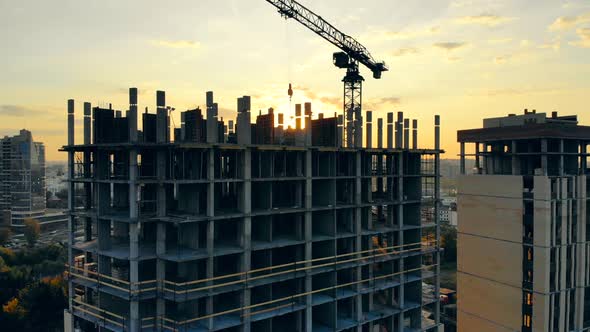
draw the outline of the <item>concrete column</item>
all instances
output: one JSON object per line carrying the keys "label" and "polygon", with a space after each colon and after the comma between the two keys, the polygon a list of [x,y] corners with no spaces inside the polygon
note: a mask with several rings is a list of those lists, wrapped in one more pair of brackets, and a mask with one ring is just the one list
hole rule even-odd
{"label": "concrete column", "polygon": [[403,135],[404,125],[403,120],[404,122],[403,112],[398,112],[397,114],[396,129],[395,127],[396,132],[395,141],[395,148],[400,149],[404,146],[403,141]]}
{"label": "concrete column", "polygon": [[393,148],[393,112],[389,112],[388,114],[387,112],[387,148],[389,149]]}
{"label": "concrete column", "polygon": [[418,149],[418,120],[414,119],[413,121],[412,119],[412,149]]}
{"label": "concrete column", "polygon": [[[166,179],[166,172],[165,174],[167,158],[166,152],[162,150],[158,150],[156,154],[156,177],[158,181],[156,197],[157,201],[157,208],[156,212],[158,217],[162,218],[166,216],[167,206],[166,189],[164,183]],[[160,221],[157,227],[156,244],[156,251],[158,257],[166,252],[166,224]],[[159,281],[158,286],[161,291],[164,286],[163,282],[165,279],[166,263],[163,259],[158,258],[156,262],[156,270],[157,280]],[[157,318],[159,321],[166,315],[165,305],[165,301],[162,297],[158,297],[156,301],[156,310]],[[133,161],[137,164],[137,158]],[[133,167],[133,169],[137,169],[137,167]]]}
{"label": "concrete column", "polygon": [[[156,253],[158,257],[160,257],[166,253],[166,224],[162,222],[159,222],[157,227],[156,242]],[[166,267],[164,259],[158,258],[156,265],[156,278],[158,282],[157,287],[160,294],[163,294],[164,280],[166,280],[166,275],[165,273]],[[156,298],[156,314],[157,318],[156,322],[158,325],[157,331],[161,331],[161,327],[163,323],[162,318],[166,316],[165,304],[166,302],[162,295]]]}
{"label": "concrete column", "polygon": [[543,138],[545,139],[541,139],[541,162],[542,174],[544,175],[548,175],[548,154],[547,156],[548,148],[548,143],[547,139]]}
{"label": "concrete column", "polygon": [[[440,213],[439,215],[440,207],[440,153],[437,151],[440,150],[440,116],[435,114],[435,132],[434,136],[435,140],[434,145],[437,152],[435,156],[435,192],[434,215],[436,227],[436,240],[437,242],[436,247],[437,249],[435,257],[436,261],[435,292],[434,296],[437,301],[435,305],[435,323],[438,324],[440,323],[440,251]],[[464,163],[462,168],[465,168]]]}
{"label": "concrete column", "polygon": [[464,175],[466,174],[466,170],[465,151],[465,142],[460,142],[460,172],[463,176]]}
{"label": "concrete column", "polygon": [[561,139],[559,141],[559,151],[560,155],[559,158],[558,173],[561,177],[562,176],[565,174],[565,169],[564,154],[563,154],[565,150],[564,149],[564,141],[565,140]]}
{"label": "concrete column", "polygon": [[75,144],[75,113],[74,115],[75,110],[74,101],[73,99],[69,99],[68,102],[68,117],[67,115],[68,123],[68,145],[71,145],[70,146]]}
{"label": "concrete column", "polygon": [[310,104],[309,102],[304,104],[304,117],[305,133],[304,131],[305,139],[305,146],[309,147],[310,146],[312,145],[312,134],[311,125],[312,111],[311,102]]}
{"label": "concrete column", "polygon": [[[207,166],[207,178],[208,182],[207,199],[207,215],[208,219],[207,224],[207,251],[208,255],[207,266],[207,278],[213,278],[214,274],[214,241],[215,229],[214,220],[210,219],[215,215],[215,185],[214,187],[215,156],[214,149],[210,148],[208,151]],[[207,314],[213,314],[213,298],[212,289],[208,290],[209,295],[207,298]],[[211,330],[213,327],[213,318],[209,318],[207,321],[208,328]],[[208,286],[212,285],[212,282],[207,282]]]}
{"label": "concrete column", "polygon": [[138,116],[137,112],[138,96],[138,92],[137,88],[133,87],[129,89],[129,109],[128,118],[129,134],[129,138],[130,142],[138,142],[138,131],[137,126]]}
{"label": "concrete column", "polygon": [[137,292],[138,291],[139,273],[138,265],[139,263],[139,234],[140,228],[139,223],[134,223],[129,225],[129,237],[130,241],[129,246],[129,277],[131,292],[129,312],[129,331],[135,332],[140,330],[139,303]]}
{"label": "concrete column", "polygon": [[519,175],[520,173],[519,160],[517,154],[516,156],[517,150],[517,143],[514,139],[511,142],[511,149],[510,151],[512,155],[511,156],[511,171],[512,175]]}
{"label": "concrete column", "polygon": [[[84,114],[83,125],[84,137],[83,144],[87,145],[91,144],[91,104],[85,101],[84,106]],[[84,178],[89,179],[92,177],[91,170],[91,151],[84,151],[83,155],[84,161],[83,167],[84,171]],[[90,210],[92,207],[92,186],[90,182],[85,182],[84,184],[85,198],[85,209]],[[85,240],[88,241],[92,240],[92,218],[88,217],[84,218],[85,226]],[[87,255],[86,259],[88,263],[91,255]],[[87,292],[91,291],[89,288]]]}
{"label": "concrete column", "polygon": [[[404,213],[404,206],[402,203],[404,200],[403,187],[404,183],[403,174],[403,167],[404,163],[403,158],[403,153],[397,153],[397,174],[399,179],[398,183],[396,196],[398,202],[397,209],[397,218],[399,225],[398,237],[398,241],[399,245],[404,245],[404,234],[403,230],[404,226],[404,221],[403,217]],[[405,268],[404,259],[400,258],[398,261],[398,271],[402,272],[400,275],[399,298],[399,306],[404,309],[405,305],[405,275],[403,272]],[[404,324],[403,313],[400,318],[398,327],[398,331],[404,331]],[[401,247],[402,250],[406,249],[405,247]]]}
{"label": "concrete column", "polygon": [[133,148],[129,153],[129,217],[130,221],[129,228],[129,278],[131,291],[129,312],[130,316],[130,322],[129,331],[139,331],[141,327],[139,312],[139,301],[138,296],[139,284],[139,258],[140,254],[139,243],[139,234],[141,226],[139,218],[139,208],[137,176],[138,175],[137,160],[137,151]]}
{"label": "concrete column", "polygon": [[480,161],[480,144],[481,143],[477,142],[475,144],[475,167],[477,170],[477,174],[478,174],[482,173],[480,171],[481,166]]}
{"label": "concrete column", "polygon": [[84,135],[83,144],[86,145],[91,144],[91,105],[89,102],[85,102],[84,104],[84,108],[83,129]]}
{"label": "concrete column", "polygon": [[[247,216],[243,219],[242,232],[242,239],[241,237],[243,251],[241,271],[246,272],[251,270],[251,252],[252,248],[251,241],[251,225],[252,221],[250,216],[251,212],[251,199],[252,195],[251,182],[251,150],[248,148],[244,150],[244,175],[243,192],[241,196],[243,209],[243,213]],[[251,290],[246,283],[242,297],[242,306],[249,306],[251,303]],[[243,310],[244,318],[244,325],[243,332],[249,332],[251,328],[250,323],[251,318],[249,309]]]}
{"label": "concrete column", "polygon": [[339,147],[345,146],[344,145],[344,120],[342,115],[338,115],[337,118],[337,142],[336,146]]}
{"label": "concrete column", "polygon": [[483,159],[482,170],[481,174],[488,174],[488,167],[487,162],[488,164],[488,158],[486,154],[488,149],[488,147],[487,143],[483,143]]}
{"label": "concrete column", "polygon": [[587,167],[587,155],[586,157],[587,149],[587,142],[583,141],[581,141],[580,144],[580,149],[582,156],[581,154],[580,160],[581,174],[585,174]]}
{"label": "concrete column", "polygon": [[404,133],[404,137],[403,139],[404,143],[403,145],[405,150],[410,148],[409,134],[410,126],[410,120],[406,118],[403,122],[404,128],[403,135]]}
{"label": "concrete column", "polygon": [[[74,175],[74,151],[68,151],[68,171],[67,175],[68,193],[68,211],[73,211],[75,204],[75,199],[74,192],[75,189],[73,181]],[[75,239],[74,235],[75,231],[75,217],[70,213],[68,216],[68,263],[70,266],[74,266],[74,260],[72,248],[74,244]],[[74,125],[74,115],[75,109],[74,104],[74,100],[70,99],[67,103],[68,140],[68,145],[70,146],[74,145],[74,134],[75,130]],[[74,288],[71,280],[69,278],[68,283],[68,308],[70,313],[72,313],[74,295]],[[66,325],[74,326],[74,315],[69,315],[69,320]]]}
{"label": "concrete column", "polygon": [[[309,262],[312,258],[312,178],[312,151],[309,149],[305,149],[305,170],[304,168],[305,175],[305,214],[304,219],[305,227],[305,260],[308,262],[304,265],[309,268],[312,264]],[[306,305],[305,312],[305,331],[312,332],[312,295],[306,295],[305,298]],[[307,269],[305,277],[305,292],[312,292],[312,280],[311,269]]]}
{"label": "concrete column", "polygon": [[[355,251],[358,252],[362,250],[362,210],[361,206],[362,202],[362,178],[361,167],[363,154],[359,151],[356,152],[356,160],[355,197],[354,201],[356,206],[354,211],[355,215],[355,230],[356,234],[355,243]],[[355,290],[357,293],[354,304],[356,308],[356,321],[362,321],[363,304],[361,291],[361,284],[355,284]],[[357,266],[355,272],[357,281],[362,279],[362,266]],[[358,258],[362,257],[362,253],[355,256]],[[356,329],[359,331],[363,329],[360,326]],[[370,131],[368,130],[366,135],[370,135]],[[368,121],[371,118],[367,115]]]}
{"label": "concrete column", "polygon": [[363,121],[361,112],[360,108],[355,110],[354,131],[354,146],[357,148],[362,148],[362,140],[363,134],[362,125]]}
{"label": "concrete column", "polygon": [[367,111],[366,114],[366,148],[372,148],[372,111]]}
{"label": "concrete column", "polygon": [[378,148],[381,149],[383,148],[383,120],[382,118],[378,118],[377,131],[378,131],[377,136]]}
{"label": "concrete column", "polygon": [[[575,316],[575,325],[574,329],[579,330],[583,330],[584,320],[584,300],[586,291],[588,270],[585,266],[585,264],[576,264],[576,278],[576,285],[575,297],[576,307],[571,309],[576,311]],[[577,243],[575,245],[574,257],[579,262],[584,262],[586,258],[586,243],[589,239],[585,237],[586,231],[586,223],[578,222],[577,229],[574,230],[578,235]],[[578,216],[586,215],[587,200],[579,198],[586,197],[586,175],[581,175],[576,178],[576,197],[578,201],[576,212]],[[585,153],[585,147],[582,147],[581,153]]]}
{"label": "concrete column", "polygon": [[157,143],[168,143],[169,139],[168,130],[168,117],[167,110],[165,104],[165,91],[157,91],[157,113],[156,128],[157,132],[156,134],[157,140],[156,138]]}

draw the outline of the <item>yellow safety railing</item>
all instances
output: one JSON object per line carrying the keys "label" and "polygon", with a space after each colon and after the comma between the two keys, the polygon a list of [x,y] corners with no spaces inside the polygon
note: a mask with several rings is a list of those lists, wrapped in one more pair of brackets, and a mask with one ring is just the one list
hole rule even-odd
{"label": "yellow safety railing", "polygon": [[73,307],[74,309],[94,317],[103,321],[108,322],[121,328],[124,328],[126,319],[122,316],[98,307],[89,304],[81,301],[77,299],[73,299],[74,304]]}
{"label": "yellow safety railing", "polygon": [[[421,251],[435,246],[437,242],[435,239],[431,241],[424,241],[401,245],[385,247],[381,247],[360,251],[282,264],[246,271],[179,283],[167,280],[163,280],[163,290],[177,294],[185,294],[243,283],[256,280],[293,273],[338,265],[372,259],[392,255],[396,255],[411,252]],[[149,280],[132,283],[93,271],[73,266],[71,266],[68,272],[69,275],[86,280],[104,285],[132,294],[138,294],[144,292],[153,291],[157,290],[157,280]],[[196,285],[237,277],[246,277],[241,279],[221,283],[201,286]],[[268,272],[262,275],[252,276],[249,275],[265,272]],[[290,269],[274,272],[272,271],[284,268],[290,268]],[[195,286],[194,288],[176,289],[188,286]],[[315,264],[333,259],[334,261],[325,263]],[[346,259],[341,259],[344,258],[361,255],[362,256]],[[154,285],[151,287],[142,288],[146,285]],[[407,247],[416,247],[409,249],[403,249]],[[136,290],[133,286],[138,286]],[[116,283],[123,284],[118,286]],[[66,267],[70,266],[66,263]]]}
{"label": "yellow safety railing", "polygon": [[[431,264],[433,265],[424,266],[407,270],[369,278],[319,289],[307,292],[300,293],[256,304],[240,307],[206,315],[179,321],[168,318],[162,318],[162,327],[169,330],[178,331],[177,327],[181,327],[198,321],[212,318],[224,315],[257,308],[268,305],[287,301],[291,301],[290,303],[264,309],[250,313],[249,315],[253,315],[280,309],[294,304],[293,300],[302,297],[328,291],[363,283],[373,281],[389,278],[407,273],[415,272],[436,266],[436,264]],[[172,326],[165,324],[170,323]]]}
{"label": "yellow safety railing", "polygon": [[[206,315],[178,321],[164,316],[158,322],[156,317],[148,317],[141,319],[141,328],[153,328],[159,325],[163,330],[178,331],[177,327],[228,314],[247,311],[258,308],[287,301],[290,302],[267,308],[240,314],[243,317],[256,315],[280,309],[294,305],[297,299],[306,296],[337,289],[398,276],[403,274],[431,269],[437,266],[437,263],[425,266],[377,276],[306,292],[296,294],[260,303],[230,309]],[[379,248],[321,258],[295,262],[297,264],[306,264],[329,259],[334,259],[373,252],[373,255],[331,262],[313,266],[307,266],[300,268],[272,273],[246,279],[238,280],[242,282],[292,272],[339,264],[389,255],[420,250],[431,247],[437,241],[432,241],[428,243],[421,242],[384,248]],[[126,319],[122,316],[83,302],[77,299],[73,299],[75,309],[104,321],[123,328]],[[179,284],[194,284],[231,277],[239,276],[250,273],[262,272],[273,269],[292,266],[292,263],[278,265],[265,268],[184,283]],[[217,285],[212,285],[196,288],[199,290],[223,286],[228,283]],[[420,245],[412,249],[388,251],[405,247]],[[154,280],[139,282],[144,284],[154,282]],[[123,281],[109,276],[109,280]],[[76,273],[76,277],[88,277]],[[164,281],[165,283],[176,284],[169,281]],[[71,267],[75,270],[80,268]]]}
{"label": "yellow safety railing", "polygon": [[[241,272],[186,282],[178,283],[166,280],[164,280],[164,290],[177,294],[185,294],[243,283],[255,280],[320,268],[355,262],[370,259],[416,251],[421,251],[425,248],[431,247],[437,241],[434,241],[429,245],[424,246],[424,242],[418,242],[410,244],[386,247],[382,247],[361,251],[332,256],[294,262]],[[245,276],[247,277],[238,280],[192,288],[178,290],[166,287],[166,285],[170,285],[179,288],[236,277],[241,277]],[[365,255],[366,254],[370,255],[360,257],[307,266],[297,267],[298,265],[314,263],[358,255]],[[267,271],[271,271],[265,274],[257,276],[250,276],[248,275]],[[285,270],[277,272],[271,272],[273,270],[292,267],[292,269]],[[394,250],[406,247],[411,247],[416,245],[416,248],[401,250]]]}

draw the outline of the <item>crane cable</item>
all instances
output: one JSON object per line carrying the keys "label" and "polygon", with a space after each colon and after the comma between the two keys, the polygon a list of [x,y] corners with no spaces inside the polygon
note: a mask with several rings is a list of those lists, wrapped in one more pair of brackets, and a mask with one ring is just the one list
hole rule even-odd
{"label": "crane cable", "polygon": [[285,55],[286,60],[287,80],[289,83],[288,96],[289,94],[289,113],[291,112],[292,90],[291,85],[292,73],[291,50],[291,40],[289,26],[287,19],[285,19],[285,31],[284,29],[285,37],[285,49],[286,57]]}

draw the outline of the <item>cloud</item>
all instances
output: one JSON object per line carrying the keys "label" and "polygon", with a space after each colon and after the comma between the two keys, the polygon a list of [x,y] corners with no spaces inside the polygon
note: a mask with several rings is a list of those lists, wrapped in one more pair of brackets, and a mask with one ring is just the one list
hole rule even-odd
{"label": "cloud", "polygon": [[407,47],[403,48],[400,48],[392,52],[391,53],[392,56],[397,57],[402,57],[402,56],[418,54],[420,52],[419,49],[412,47]]}
{"label": "cloud", "polygon": [[456,0],[451,2],[450,7],[457,8],[461,8],[473,5],[475,1],[471,0],[466,0],[458,1],[460,0]]}
{"label": "cloud", "polygon": [[510,17],[506,17],[493,14],[484,13],[479,15],[469,16],[460,17],[455,19],[455,23],[460,24],[467,25],[481,25],[485,26],[492,27],[514,20],[515,18]]}
{"label": "cloud", "polygon": [[382,109],[385,107],[389,107],[396,106],[401,104],[401,100],[399,97],[391,96],[389,97],[383,97],[370,99],[366,101],[363,102],[363,109],[366,110],[373,110],[373,111],[377,110]]}
{"label": "cloud", "polygon": [[12,116],[21,117],[26,115],[30,115],[42,113],[40,111],[32,109],[17,105],[13,105],[7,104],[9,105],[0,105],[0,116]]}
{"label": "cloud", "polygon": [[552,31],[566,30],[574,27],[578,25],[583,23],[590,22],[590,12],[574,16],[565,16],[559,17],[549,26],[549,30]]}
{"label": "cloud", "polygon": [[200,48],[201,44],[199,42],[187,40],[151,40],[150,42],[153,46],[169,48],[191,48],[195,49]]}
{"label": "cloud", "polygon": [[469,44],[465,42],[441,42],[433,44],[434,47],[445,50],[450,52],[451,51],[457,50],[461,48],[465,47]]}
{"label": "cloud", "polygon": [[398,97],[384,97],[379,99],[379,101],[382,103],[390,104],[394,104],[396,105],[401,104],[401,99]]}
{"label": "cloud", "polygon": [[512,56],[510,55],[504,55],[502,56],[498,56],[494,57],[493,62],[498,65],[501,65],[506,63],[510,60]]}
{"label": "cloud", "polygon": [[578,41],[570,42],[570,46],[571,45],[584,48],[590,48],[590,28],[577,28],[576,32],[580,39]]}
{"label": "cloud", "polygon": [[413,39],[430,36],[440,33],[440,26],[432,26],[426,28],[411,30],[404,30],[396,31],[377,28],[373,27],[368,29],[367,33],[360,36],[359,40],[367,42],[385,42],[395,40],[404,40]]}
{"label": "cloud", "polygon": [[468,93],[469,96],[480,96],[493,97],[511,95],[517,95],[540,94],[557,94],[570,91],[572,89],[557,88],[533,87],[527,87],[523,88],[511,88],[489,89],[483,89],[473,90]]}
{"label": "cloud", "polygon": [[539,48],[542,49],[551,49],[555,51],[559,51],[561,46],[561,42],[560,40],[556,40],[552,42],[549,42],[539,45]]}
{"label": "cloud", "polygon": [[492,39],[488,40],[488,43],[493,44],[503,44],[511,42],[514,39],[512,38],[495,38],[497,39]]}

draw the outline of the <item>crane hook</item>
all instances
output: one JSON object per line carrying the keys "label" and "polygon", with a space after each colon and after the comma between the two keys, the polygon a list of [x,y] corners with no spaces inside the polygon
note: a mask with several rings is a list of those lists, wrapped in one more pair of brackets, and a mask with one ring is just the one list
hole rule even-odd
{"label": "crane hook", "polygon": [[293,94],[292,85],[293,84],[289,83],[288,93],[290,101],[291,101]]}

